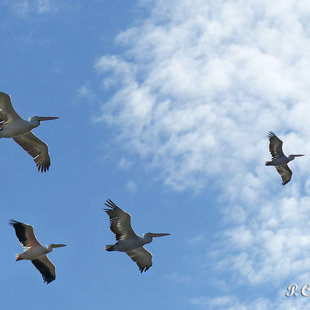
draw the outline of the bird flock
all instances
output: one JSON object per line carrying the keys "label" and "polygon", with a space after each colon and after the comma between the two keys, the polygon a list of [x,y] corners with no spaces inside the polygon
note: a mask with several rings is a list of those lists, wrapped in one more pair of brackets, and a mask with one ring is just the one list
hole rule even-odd
{"label": "bird flock", "polygon": [[[0,92],[0,138],[11,138],[25,150],[32,157],[39,172],[48,172],[50,165],[50,159],[47,145],[33,134],[32,130],[40,125],[42,121],[54,120],[60,117],[44,117],[36,116],[30,117],[28,121],[23,119],[17,114],[12,105],[10,97],[7,93]],[[140,237],[133,230],[131,224],[131,216],[114,204],[112,200],[108,199],[105,203],[106,207],[105,211],[109,217],[111,230],[115,235],[116,243],[113,245],[106,245],[105,250],[124,252],[136,263],[141,273],[149,269],[152,265],[152,254],[143,247],[152,241],[154,237],[160,237],[170,235],[169,233],[153,233],[149,232]],[[32,226],[12,219],[8,222],[14,229],[18,239],[24,248],[24,252],[20,254],[16,254],[16,261],[25,260],[30,260],[39,271],[47,284],[55,280],[56,276],[55,267],[47,256],[53,249],[66,246],[65,244],[50,244],[46,247],[42,246],[36,238]],[[264,162],[266,166],[274,166],[282,178],[282,186],[291,181],[292,170],[286,165],[296,157],[304,156],[304,154],[298,154],[285,156],[282,149],[282,142],[271,130],[268,135],[269,141],[269,150],[271,154],[272,160]]]}

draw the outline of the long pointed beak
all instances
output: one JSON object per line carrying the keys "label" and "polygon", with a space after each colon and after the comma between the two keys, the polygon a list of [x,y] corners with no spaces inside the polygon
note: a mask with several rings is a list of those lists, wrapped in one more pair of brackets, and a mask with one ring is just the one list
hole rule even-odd
{"label": "long pointed beak", "polygon": [[59,117],[38,117],[39,121],[43,121],[52,120],[59,119]]}
{"label": "long pointed beak", "polygon": [[151,236],[154,237],[160,237],[170,235],[170,233],[151,233]]}
{"label": "long pointed beak", "polygon": [[67,246],[68,245],[62,244],[52,244],[52,247],[55,248]]}
{"label": "long pointed beak", "polygon": [[295,156],[295,154],[292,156],[297,157],[306,156],[303,154],[296,154]]}

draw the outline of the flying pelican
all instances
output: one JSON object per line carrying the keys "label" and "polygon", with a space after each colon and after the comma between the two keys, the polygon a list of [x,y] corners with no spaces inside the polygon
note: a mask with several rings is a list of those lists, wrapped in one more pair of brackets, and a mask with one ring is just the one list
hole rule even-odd
{"label": "flying pelican", "polygon": [[10,220],[9,224],[14,227],[16,235],[18,239],[25,249],[22,254],[16,254],[16,261],[23,260],[30,260],[33,264],[39,271],[42,275],[44,282],[49,283],[55,280],[56,276],[55,271],[55,267],[51,261],[47,258],[46,254],[50,252],[55,248],[67,246],[64,244],[51,244],[46,247],[44,247],[39,243],[34,234],[33,226],[19,222],[14,220]]}
{"label": "flying pelican", "polygon": [[109,215],[110,221],[110,229],[115,235],[117,242],[113,245],[106,245],[105,250],[108,251],[115,251],[126,252],[129,257],[137,264],[141,273],[149,269],[152,265],[152,254],[142,246],[153,241],[153,237],[158,237],[170,235],[169,233],[145,233],[142,238],[136,235],[131,226],[131,216],[127,213],[122,210],[118,207],[109,199],[104,204],[111,209],[105,209],[105,212]]}
{"label": "flying pelican", "polygon": [[283,142],[271,131],[268,133],[269,141],[270,141],[269,148],[270,152],[272,156],[272,161],[266,161],[265,164],[267,166],[275,166],[282,179],[282,185],[286,184],[291,180],[292,172],[288,166],[287,163],[291,161],[296,157],[305,156],[303,155],[298,154],[293,155],[285,156],[282,150],[282,146]]}
{"label": "flying pelican", "polygon": [[0,138],[12,138],[26,151],[32,156],[38,168],[38,171],[45,172],[49,169],[50,163],[50,158],[48,152],[48,146],[34,135],[31,130],[39,126],[41,121],[52,120],[60,118],[58,117],[44,117],[34,116],[29,118],[29,121],[24,120],[17,114],[12,105],[10,97],[7,93],[0,92]]}

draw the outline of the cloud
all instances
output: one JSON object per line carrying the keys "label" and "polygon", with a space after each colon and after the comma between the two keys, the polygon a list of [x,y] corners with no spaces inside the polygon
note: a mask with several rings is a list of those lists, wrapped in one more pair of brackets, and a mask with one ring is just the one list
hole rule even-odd
{"label": "cloud", "polygon": [[[299,116],[304,120],[310,109],[306,102],[309,95],[308,84],[310,70],[305,70],[310,63],[308,59],[309,40],[301,31],[302,25],[293,9],[293,3],[289,8],[295,18],[286,19],[282,16],[277,16],[267,2],[261,1],[260,5],[252,6],[243,1],[208,3],[196,0],[193,5],[186,1],[182,2],[169,17],[169,21],[161,23],[163,17],[162,10],[174,5],[174,0],[168,6],[161,1],[153,11],[150,18],[140,27],[132,28],[118,36],[117,42],[126,46],[129,50],[124,56],[103,56],[96,62],[96,67],[104,76],[102,85],[115,90],[113,95],[103,108],[102,120],[122,126],[123,141],[127,141],[127,146],[134,146],[140,155],[147,158],[155,168],[162,168],[162,179],[169,185],[176,189],[193,188],[202,188],[219,173],[225,172],[229,178],[246,164],[262,162],[268,156],[266,150],[266,132],[272,128],[276,133],[295,131],[298,137],[309,125],[305,121],[303,129],[296,120]],[[309,150],[309,143],[306,148],[301,142],[302,150]],[[292,148],[297,141],[292,141]],[[287,29],[291,30],[285,37]],[[299,74],[303,67],[303,75]]]}
{"label": "cloud", "polygon": [[126,185],[126,190],[131,193],[135,193],[137,189],[137,186],[135,182],[131,181],[129,181]]}
{"label": "cloud", "polygon": [[254,284],[262,283],[268,280],[279,285],[283,279],[293,280],[296,275],[304,273],[310,265],[310,260],[304,253],[310,251],[309,229],[308,229],[310,205],[309,197],[301,196],[299,192],[299,197],[296,198],[292,196],[273,199],[268,202],[263,199],[252,213],[248,212],[248,217],[240,226],[236,226],[228,231],[223,241],[226,245],[227,256],[224,260],[220,259],[222,251],[219,252],[218,259],[228,268],[234,269],[244,277],[249,283]]}
{"label": "cloud", "polygon": [[47,12],[51,10],[51,5],[50,0],[38,0],[37,3],[37,12],[40,14]]}
{"label": "cloud", "polygon": [[120,167],[120,168],[125,170],[131,168],[133,163],[127,159],[123,157],[119,160],[118,166]]}
{"label": "cloud", "polygon": [[[189,302],[193,305],[203,307],[203,308],[208,307],[208,309],[225,309],[230,310],[237,309],[242,310],[247,308],[242,307],[235,296],[231,295],[227,296],[223,296],[214,298],[210,300],[210,298],[198,297],[194,298]],[[259,308],[259,310],[263,310],[267,308]]]}
{"label": "cloud", "polygon": [[190,238],[186,239],[185,241],[187,245],[193,246],[200,245],[206,242],[206,240],[205,236],[201,235],[197,235],[197,236]]}
{"label": "cloud", "polygon": [[18,15],[23,16],[27,14],[29,10],[29,3],[26,1],[20,1],[15,4],[14,4],[12,8],[14,12]]}
{"label": "cloud", "polygon": [[83,99],[90,100],[94,99],[95,96],[94,93],[91,88],[87,85],[82,85],[77,91],[78,98],[79,97]]}
{"label": "cloud", "polygon": [[115,41],[126,49],[122,55],[103,55],[94,65],[102,77],[102,88],[112,93],[102,107],[102,115],[97,119],[109,124],[118,134],[120,142],[138,155],[146,166],[151,168],[159,174],[163,183],[173,189],[201,191],[211,184],[219,189],[222,198],[230,203],[222,210],[228,228],[220,234],[213,264],[220,270],[234,272],[239,281],[254,286],[270,281],[277,285],[301,276],[310,268],[310,261],[304,253],[308,253],[310,249],[309,185],[310,181],[307,169],[310,163],[309,156],[297,159],[290,164],[294,173],[292,182],[282,188],[280,177],[274,168],[264,166],[264,161],[269,159],[267,132],[272,129],[284,142],[284,151],[288,154],[296,152],[310,154],[310,84],[310,4],[298,1],[285,0],[276,5],[266,0],[260,0],[253,3],[243,0],[227,1],[175,0],[159,1],[150,10],[149,17],[137,25],[118,35]]}
{"label": "cloud", "polygon": [[190,300],[190,304],[197,306],[197,309],[201,308],[205,309],[228,310],[293,310],[301,310],[305,309],[308,305],[308,301],[307,297],[297,296],[299,297],[286,297],[282,292],[277,295],[274,301],[272,302],[266,298],[259,298],[245,302],[241,301],[237,296],[231,295],[217,297],[213,298],[197,297]]}
{"label": "cloud", "polygon": [[25,17],[33,13],[38,14],[42,14],[53,11],[56,9],[55,4],[53,0],[38,0],[34,1],[23,0],[19,1],[18,1],[13,4],[10,3],[13,12],[18,15],[22,17]]}

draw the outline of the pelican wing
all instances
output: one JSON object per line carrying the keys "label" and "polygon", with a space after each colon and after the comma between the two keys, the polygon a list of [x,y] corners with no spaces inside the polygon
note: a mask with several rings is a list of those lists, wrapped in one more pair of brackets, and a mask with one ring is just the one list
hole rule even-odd
{"label": "pelican wing", "polygon": [[276,168],[282,179],[282,185],[284,185],[288,183],[291,180],[292,172],[288,166],[287,164],[278,166],[274,167]]}
{"label": "pelican wing", "polygon": [[152,265],[152,254],[143,247],[139,247],[139,248],[129,251],[126,252],[129,257],[137,264],[141,273],[147,271]]}
{"label": "pelican wing", "polygon": [[55,267],[51,261],[50,261],[46,255],[44,255],[38,259],[32,260],[33,265],[37,268],[42,275],[44,282],[46,282],[48,284],[53,281],[55,280],[56,276],[55,271]]}
{"label": "pelican wing", "polygon": [[115,235],[116,240],[122,240],[126,239],[130,237],[138,237],[131,227],[131,216],[127,213],[122,210],[118,207],[109,199],[108,199],[105,204],[106,206],[110,208],[111,209],[105,209],[105,212],[109,215],[110,221],[110,228],[111,230]]}
{"label": "pelican wing", "polygon": [[48,152],[48,146],[42,141],[35,136],[32,132],[31,132],[26,133],[26,134],[14,137],[13,140],[17,143],[26,151],[32,156],[38,168],[38,171],[45,172],[49,169],[50,163],[50,158]]}
{"label": "pelican wing", "polygon": [[269,145],[269,149],[272,156],[272,159],[279,157],[284,156],[284,154],[282,150],[282,145],[283,143],[271,130],[268,135],[270,143]]}
{"label": "pelican wing", "polygon": [[0,117],[1,121],[8,121],[13,120],[21,118],[20,117],[16,112],[13,107],[11,101],[10,97],[8,94],[1,92],[0,93]]}
{"label": "pelican wing", "polygon": [[16,235],[18,239],[23,246],[24,247],[32,247],[36,245],[40,245],[34,234],[33,227],[33,226],[16,221],[12,219],[11,219],[9,223],[10,225],[14,227]]}

